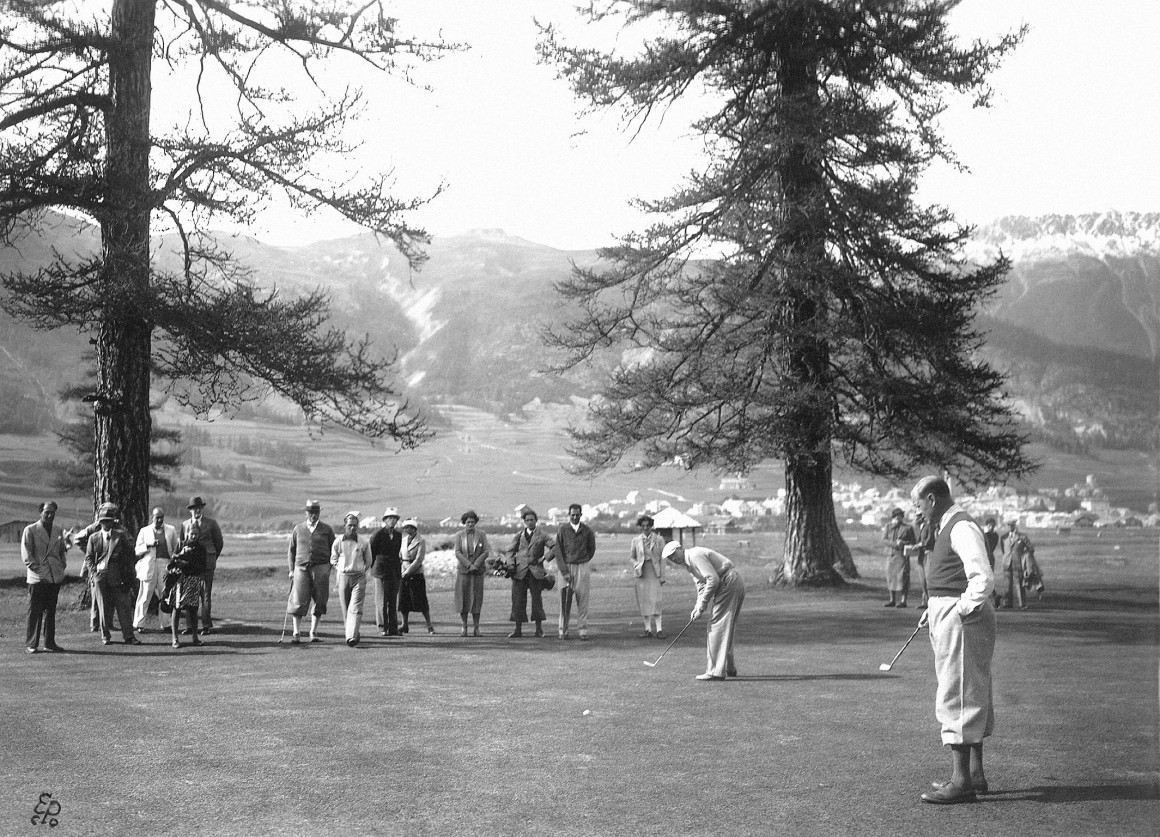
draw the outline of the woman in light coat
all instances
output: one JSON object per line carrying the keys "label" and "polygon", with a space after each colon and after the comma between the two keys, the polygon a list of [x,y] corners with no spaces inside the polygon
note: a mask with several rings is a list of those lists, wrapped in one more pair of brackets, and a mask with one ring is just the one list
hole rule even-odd
{"label": "woman in light coat", "polygon": [[662,619],[662,592],[661,587],[664,583],[664,562],[662,558],[664,539],[653,531],[654,520],[650,515],[644,514],[638,518],[637,524],[642,533],[632,539],[629,553],[635,579],[636,600],[644,623],[644,638],[652,637],[663,638]]}
{"label": "woman in light coat", "polygon": [[475,511],[468,511],[460,518],[465,527],[455,535],[454,550],[458,565],[454,594],[455,606],[461,617],[462,625],[460,636],[468,636],[467,620],[469,612],[473,620],[473,636],[480,637],[479,623],[483,597],[485,564],[490,554],[490,548],[486,534],[475,529],[479,519]]}
{"label": "woman in light coat", "polygon": [[400,525],[403,535],[400,551],[402,571],[398,609],[403,621],[400,630],[404,634],[409,632],[409,616],[411,612],[420,612],[425,620],[428,634],[434,634],[435,630],[431,622],[423,567],[426,549],[426,541],[417,535],[418,523],[414,518],[405,520]]}

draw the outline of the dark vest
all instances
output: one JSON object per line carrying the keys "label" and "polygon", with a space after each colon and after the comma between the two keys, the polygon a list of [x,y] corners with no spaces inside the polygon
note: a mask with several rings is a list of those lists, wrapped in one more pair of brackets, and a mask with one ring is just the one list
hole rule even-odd
{"label": "dark vest", "polygon": [[951,547],[951,529],[960,521],[974,522],[966,512],[958,512],[943,523],[935,539],[933,548],[926,562],[926,576],[929,596],[961,596],[967,589],[967,576],[961,559]]}

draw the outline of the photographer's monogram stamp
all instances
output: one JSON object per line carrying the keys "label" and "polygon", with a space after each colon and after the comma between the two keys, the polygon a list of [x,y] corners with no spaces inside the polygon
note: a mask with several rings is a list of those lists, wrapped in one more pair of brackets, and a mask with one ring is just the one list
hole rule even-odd
{"label": "photographer's monogram stamp", "polygon": [[54,799],[51,793],[45,792],[40,794],[39,800],[34,808],[34,814],[31,819],[32,825],[47,825],[51,828],[59,824],[58,816],[62,810],[60,802]]}

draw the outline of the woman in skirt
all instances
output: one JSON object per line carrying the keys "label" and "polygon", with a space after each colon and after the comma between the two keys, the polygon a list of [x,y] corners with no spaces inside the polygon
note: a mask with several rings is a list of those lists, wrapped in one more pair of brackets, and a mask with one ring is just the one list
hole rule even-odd
{"label": "woman in skirt", "polygon": [[168,565],[164,590],[161,598],[172,611],[172,647],[180,648],[179,633],[180,616],[183,609],[187,616],[187,631],[191,636],[191,645],[201,645],[198,635],[198,613],[205,586],[203,575],[206,569],[206,553],[204,547],[198,542],[200,533],[198,525],[193,523],[186,539]]}
{"label": "woman in skirt", "polygon": [[425,540],[417,535],[418,523],[414,518],[403,520],[401,527],[403,534],[400,552],[402,567],[402,575],[398,609],[403,621],[399,632],[406,634],[409,629],[409,616],[411,612],[420,612],[425,620],[428,634],[435,633],[430,617],[423,566],[426,548]]}

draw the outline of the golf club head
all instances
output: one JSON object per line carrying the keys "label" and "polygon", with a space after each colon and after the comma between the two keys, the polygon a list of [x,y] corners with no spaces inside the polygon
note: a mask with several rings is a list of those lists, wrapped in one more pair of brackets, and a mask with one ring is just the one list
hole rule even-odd
{"label": "golf club head", "polygon": [[887,663],[879,665],[879,670],[884,672],[892,669],[892,665]]}
{"label": "golf club head", "polygon": [[651,668],[656,666],[655,662],[646,661],[642,661],[644,665]]}

